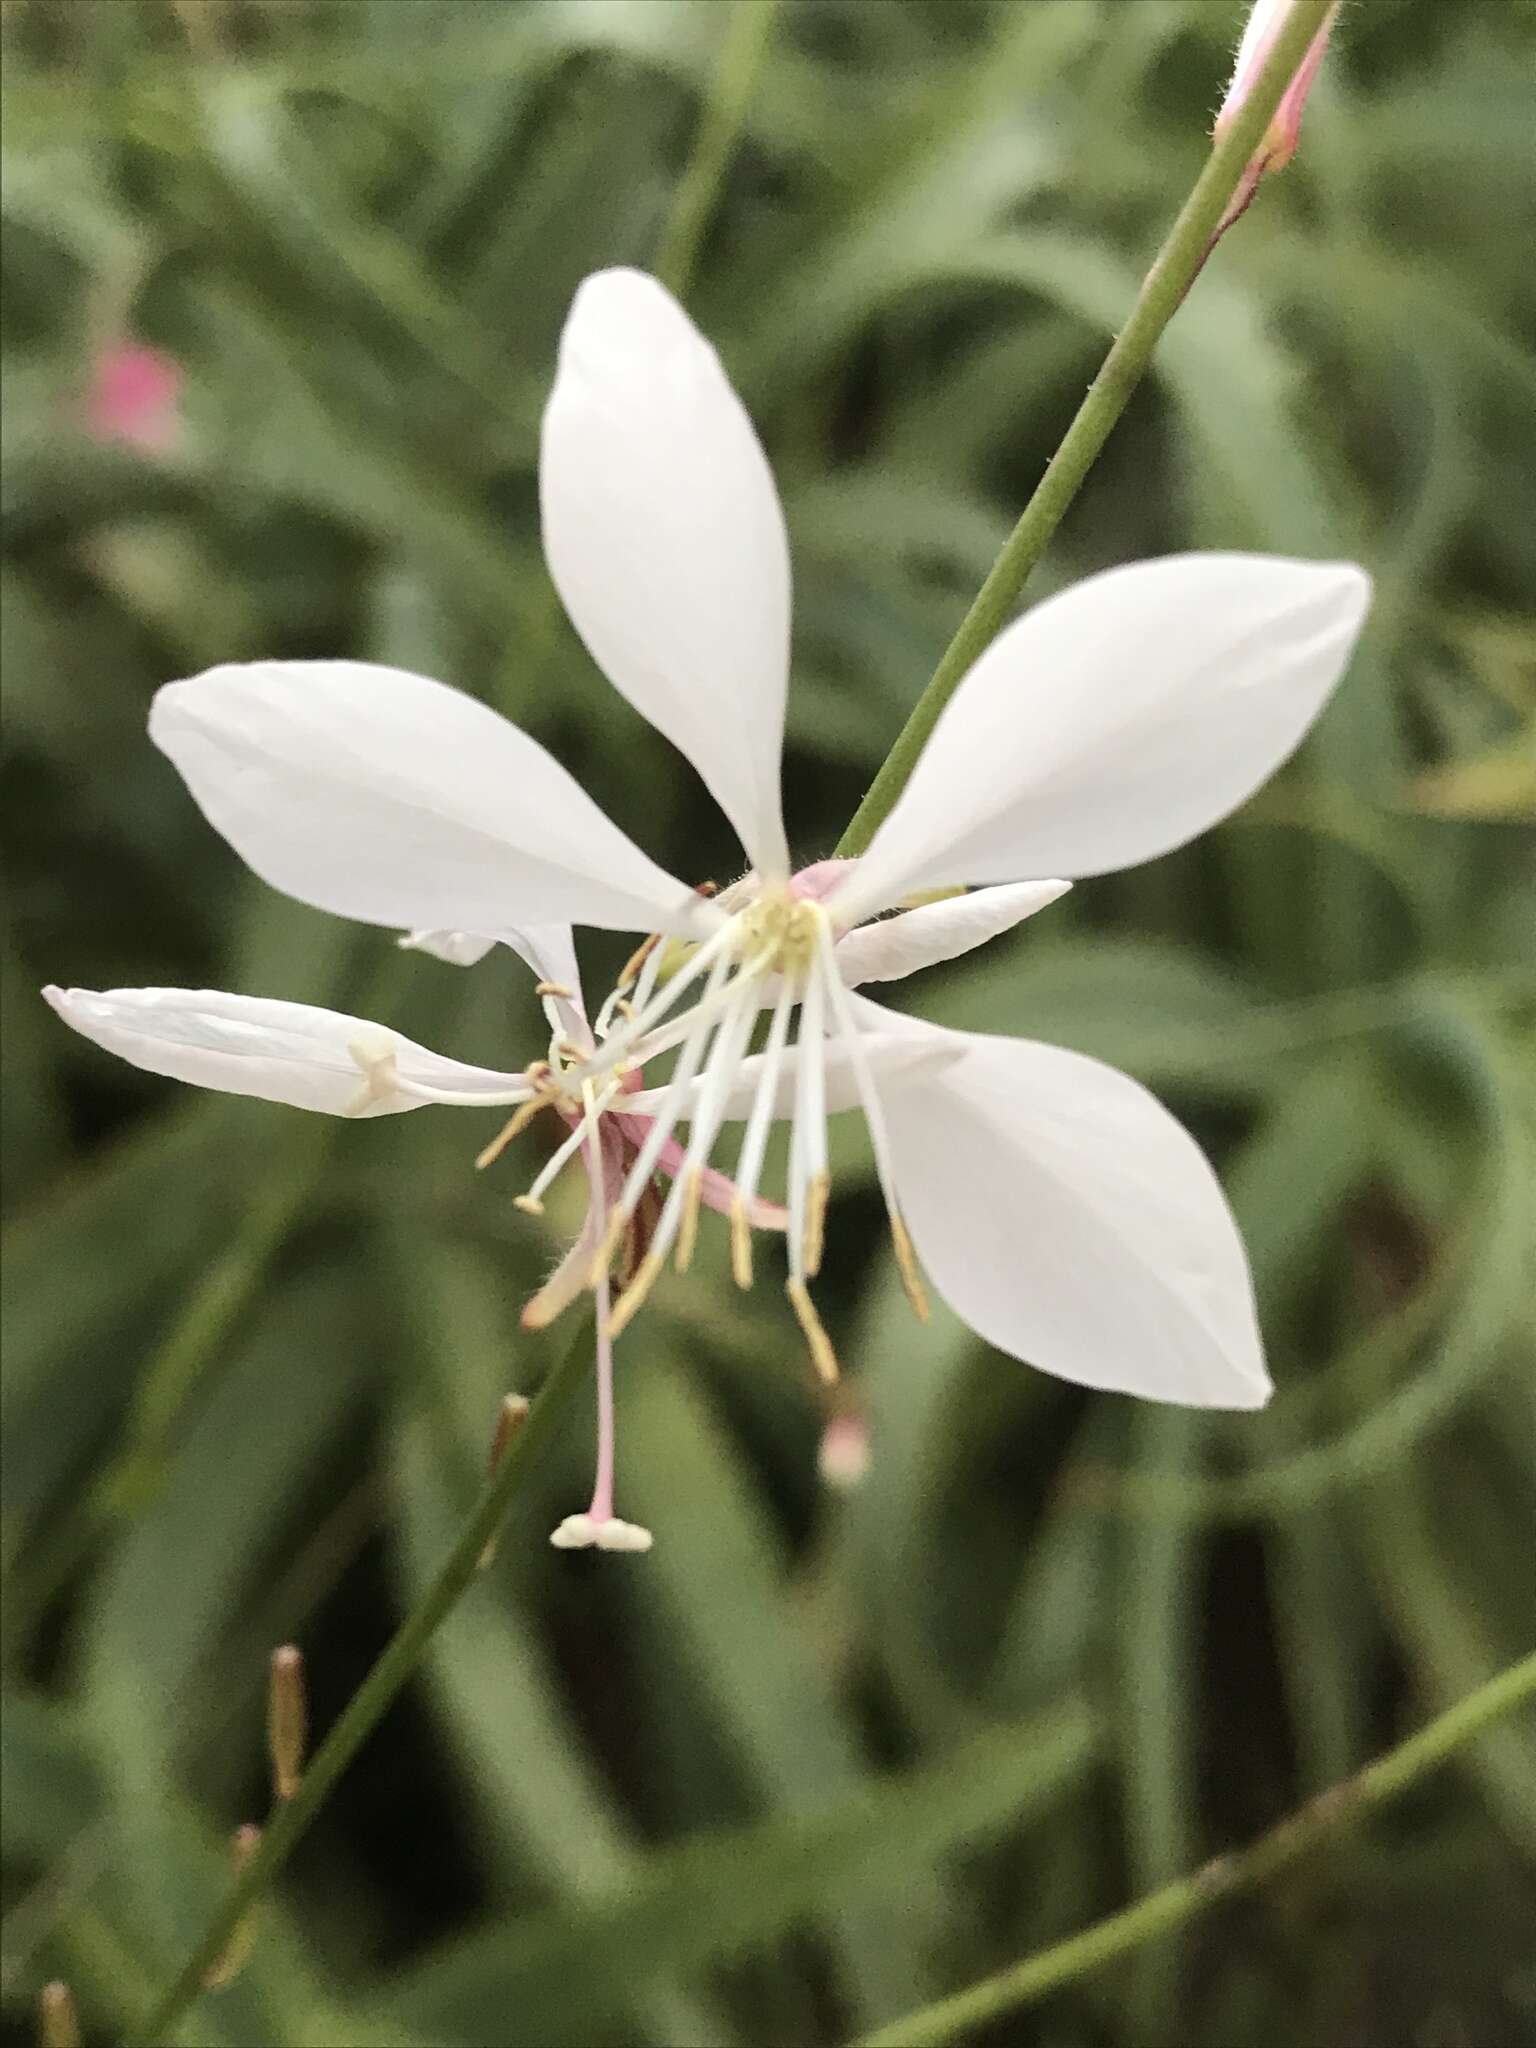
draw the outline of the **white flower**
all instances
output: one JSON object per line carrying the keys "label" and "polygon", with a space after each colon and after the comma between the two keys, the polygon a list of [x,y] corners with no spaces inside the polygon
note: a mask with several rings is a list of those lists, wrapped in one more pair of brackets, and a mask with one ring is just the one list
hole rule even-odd
{"label": "white flower", "polygon": [[[465,962],[502,940],[533,962],[552,1010],[551,1061],[514,1075],[463,1067],[360,1021],[283,1004],[163,991],[52,995],[68,1022],[134,1062],[183,1078],[342,1113],[377,1114],[430,1102],[553,1103],[572,1127],[563,1156],[585,1156],[595,1195],[584,1243],[554,1293],[592,1282],[604,1302],[612,1256],[643,1223],[644,1255],[604,1325],[622,1328],[672,1248],[687,1263],[702,1203],[731,1209],[736,1276],[746,1284],[769,1123],[789,1119],[789,1291],[822,1371],[835,1368],[808,1290],[822,1255],[828,1113],[856,1103],[866,1114],[902,1269],[921,1308],[915,1249],[956,1309],[994,1345],[1078,1383],[1204,1406],[1255,1407],[1269,1393],[1242,1246],[1214,1175],[1194,1143],[1141,1087],[1091,1059],[1031,1042],[937,1031],[851,992],[967,950],[1047,905],[1075,879],[1142,862],[1187,842],[1241,803],[1295,749],[1343,670],[1368,605],[1369,583],[1357,567],[1235,555],[1187,555],[1108,572],[1048,600],[1004,630],[961,683],[900,798],[860,860],[792,871],[780,807],[779,768],[789,652],[790,570],[783,518],[764,455],[715,355],[659,283],[618,269],[586,280],[569,315],[544,425],[540,487],[548,564],[578,633],[619,691],[685,752],[738,830],[751,870],[715,902],[655,866],[538,744],[483,705],[437,682],[368,664],[263,662],[218,668],[159,692],[149,726],[211,822],[272,885],[325,910],[413,932],[413,942]],[[569,925],[655,934],[587,1030]],[[712,1169],[726,1121],[744,1122],[732,1185]],[[640,1069],[676,1048],[670,1079],[646,1089]],[[596,1517],[575,1518],[566,1541],[602,1541]],[[993,885],[902,910],[913,893]],[[672,1177],[658,1215],[644,1208],[659,1169]]]}

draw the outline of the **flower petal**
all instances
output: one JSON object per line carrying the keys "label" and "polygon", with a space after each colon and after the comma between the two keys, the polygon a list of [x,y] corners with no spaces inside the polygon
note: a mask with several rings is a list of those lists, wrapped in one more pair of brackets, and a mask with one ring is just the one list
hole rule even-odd
{"label": "flower petal", "polygon": [[153,988],[98,992],[48,987],[41,993],[74,1030],[140,1068],[205,1087],[338,1115],[368,1117],[401,1112],[431,1102],[484,1106],[518,1103],[530,1095],[524,1077],[466,1065],[428,1050],[374,1022],[310,1006],[219,992]]}
{"label": "flower petal", "polygon": [[[1256,1408],[1270,1394],[1243,1245],[1213,1170],[1183,1127],[1137,1082],[1083,1055],[1032,1042],[949,1032],[903,1020],[907,1029],[946,1043],[961,1056],[911,1085],[888,1088],[883,1095],[899,1198],[920,1258],[952,1305],[990,1344],[1077,1384],[1193,1406]],[[873,1005],[854,997],[864,1019],[890,1019]]]}
{"label": "flower petal", "polygon": [[561,341],[558,372],[543,422],[540,481],[544,545],[551,575],[580,638],[617,689],[690,759],[735,827],[754,866],[775,879],[789,872],[778,787],[791,622],[789,554],[782,513],[764,451],[713,350],[658,281],[629,268],[589,276],[576,295]]}
{"label": "flower petal", "polygon": [[449,929],[413,931],[402,935],[398,942],[402,949],[423,952],[447,964],[463,967],[479,964],[500,941],[496,936]]}
{"label": "flower petal", "polygon": [[845,888],[830,900],[840,921],[853,923],[918,887],[1052,875],[1087,876],[1137,864],[1184,844],[1242,803],[1297,746],[1343,671],[1369,604],[1370,580],[1354,565],[1223,554],[1189,554],[1108,571],[1051,598],[1006,629],[970,670],[938,722],[910,780]]}
{"label": "flower petal", "polygon": [[261,662],[220,667],[160,690],[151,709],[149,735],[177,766],[206,817],[265,881],[300,900],[337,914],[384,925],[505,935],[534,922],[567,921],[623,930],[661,929],[696,936],[719,920],[692,891],[657,867],[614,826],[546,750],[491,709],[449,686],[395,669],[356,662]]}
{"label": "flower petal", "polygon": [[465,967],[479,964],[496,944],[505,943],[532,969],[538,982],[567,990],[569,995],[552,998],[563,1029],[575,1043],[587,1048],[591,1043],[572,928],[569,924],[550,924],[519,929],[508,927],[498,936],[449,929],[412,931],[397,941],[403,949],[424,952],[446,963]]}
{"label": "flower petal", "polygon": [[837,942],[833,956],[845,985],[851,988],[865,983],[901,979],[931,965],[954,959],[1008,930],[1060,898],[1072,885],[1064,880],[1048,880],[984,888],[905,911],[849,931]]}

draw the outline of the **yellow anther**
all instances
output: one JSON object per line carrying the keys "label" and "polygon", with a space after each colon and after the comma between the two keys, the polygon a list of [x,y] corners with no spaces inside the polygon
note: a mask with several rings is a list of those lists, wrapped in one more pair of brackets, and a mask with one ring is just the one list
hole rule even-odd
{"label": "yellow anther", "polygon": [[483,1170],[495,1161],[508,1146],[553,1099],[547,1092],[541,1092],[519,1107],[494,1138],[477,1156],[475,1162],[477,1170]]}
{"label": "yellow anther", "polygon": [[824,1384],[836,1384],[840,1376],[836,1355],[804,1282],[792,1277],[786,1284],[786,1291],[806,1339],[815,1370]]}
{"label": "yellow anther", "polygon": [[823,1171],[812,1177],[807,1187],[803,1241],[805,1269],[810,1278],[819,1273],[823,1255],[825,1218],[831,1185],[830,1173]]}
{"label": "yellow anther", "polygon": [[733,1276],[738,1287],[744,1290],[750,1289],[753,1282],[753,1260],[749,1219],[744,1201],[739,1193],[733,1196],[730,1214],[731,1254]]}
{"label": "yellow anther", "polygon": [[513,1206],[526,1214],[537,1217],[544,1215],[544,1204],[536,1197],[526,1192],[513,1197]]}
{"label": "yellow anther", "polygon": [[920,1321],[929,1321],[930,1309],[913,1245],[902,1218],[892,1210],[889,1220],[894,1249],[904,1289],[914,1312]]}
{"label": "yellow anther", "polygon": [[617,1338],[643,1305],[663,1267],[664,1261],[651,1252],[641,1262],[634,1279],[615,1303],[608,1321],[607,1333],[610,1338]]}
{"label": "yellow anther", "polygon": [[586,1058],[586,1050],[567,1038],[561,1038],[557,1043],[557,1049],[564,1060],[569,1064],[579,1064]]}
{"label": "yellow anther", "polygon": [[660,933],[653,933],[643,941],[625,964],[619,975],[616,986],[619,991],[627,991],[636,979],[650,954],[660,942]]}
{"label": "yellow anther", "polygon": [[567,1000],[574,1000],[574,991],[569,987],[556,981],[542,980],[535,985],[535,994],[540,998],[559,998]]}
{"label": "yellow anther", "polygon": [[695,1250],[702,1195],[702,1170],[696,1167],[689,1171],[684,1187],[683,1206],[676,1251],[676,1270],[680,1273],[687,1272]]}

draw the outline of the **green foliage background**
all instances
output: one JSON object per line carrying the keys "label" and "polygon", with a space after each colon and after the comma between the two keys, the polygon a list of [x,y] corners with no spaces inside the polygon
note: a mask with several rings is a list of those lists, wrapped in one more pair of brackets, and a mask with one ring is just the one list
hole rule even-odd
{"label": "green foliage background", "polygon": [[[1518,0],[1351,0],[1307,115],[1303,154],[1220,249],[1032,588],[1185,545],[1357,557],[1378,579],[1374,617],[1346,687],[1294,769],[1194,849],[1076,891],[1017,938],[901,993],[931,1017],[1079,1046],[1148,1080],[1212,1147],[1246,1225],[1280,1394],[1262,1417],[1223,1418],[1087,1396],[990,1353],[943,1312],[919,1329],[895,1286],[858,1138],[843,1137],[829,1313],[873,1435],[868,1481],[836,1498],[814,1476],[822,1413],[780,1293],[734,1296],[717,1232],[622,1342],[620,1510],[657,1527],[648,1559],[561,1558],[544,1535],[586,1496],[586,1409],[519,1505],[502,1546],[285,1875],[244,1976],[182,2025],[185,2043],[831,2043],[959,1985],[1249,1836],[1532,1643],[1536,580],[1533,14]],[[5,47],[6,1339],[5,2010],[19,2032],[43,1979],[67,1976],[100,2040],[142,2015],[217,1896],[228,1829],[264,1811],[263,1690],[270,1645],[303,1643],[323,1728],[441,1558],[476,1491],[499,1394],[534,1387],[568,1336],[517,1331],[551,1241],[510,1206],[543,1142],[476,1178],[477,1130],[444,1113],[350,1126],[181,1090],[109,1061],[43,1009],[38,983],[207,985],[335,1004],[500,1066],[540,1043],[516,962],[459,973],[272,896],[215,840],[142,728],[157,683],[231,657],[355,654],[453,679],[533,729],[661,861],[727,879],[733,851],[690,772],[595,675],[550,598],[534,518],[536,424],[569,294],[590,268],[655,255],[732,11],[707,0],[6,0]],[[778,470],[793,540],[799,616],[787,772],[791,839],[804,859],[828,851],[1025,499],[1197,169],[1242,12],[1236,0],[801,0],[785,8],[701,251],[690,304],[735,374]],[[1531,1726],[1506,1724],[1408,1805],[1251,1900],[994,2030],[1040,2048],[1499,2048],[1535,2037],[1536,1761]],[[183,437],[159,460],[88,438],[79,402],[95,349],[132,332],[186,365]]]}

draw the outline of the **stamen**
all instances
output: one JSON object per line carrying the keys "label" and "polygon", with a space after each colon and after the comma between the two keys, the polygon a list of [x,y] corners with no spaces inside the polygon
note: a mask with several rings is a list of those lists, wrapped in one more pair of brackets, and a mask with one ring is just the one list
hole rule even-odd
{"label": "stamen", "polygon": [[702,1168],[696,1166],[685,1173],[685,1189],[682,1218],[678,1237],[675,1261],[676,1270],[680,1273],[688,1271],[695,1249],[702,1196]]}
{"label": "stamen", "polygon": [[753,1263],[750,1225],[746,1205],[739,1192],[733,1196],[730,1213],[731,1253],[733,1277],[739,1288],[750,1291],[753,1281]]}
{"label": "stamen", "polygon": [[574,1000],[574,991],[569,987],[556,981],[542,980],[535,984],[535,995],[541,999],[548,998],[559,998],[567,1000]]}
{"label": "stamen", "polygon": [[909,1233],[899,1212],[892,1209],[888,1216],[895,1254],[904,1289],[914,1312],[920,1321],[927,1322],[930,1317],[930,1307]]}
{"label": "stamen", "polygon": [[517,1194],[513,1199],[513,1206],[524,1213],[537,1217],[544,1214],[544,1204],[530,1192]]}
{"label": "stamen", "polygon": [[831,1186],[831,1174],[823,1170],[811,1176],[807,1184],[804,1232],[804,1265],[807,1276],[814,1278],[819,1272],[823,1255],[825,1218]]}
{"label": "stamen", "polygon": [[642,942],[622,968],[616,984],[616,992],[627,992],[650,957],[661,944],[661,933],[652,933]]}
{"label": "stamen", "polygon": [[496,1136],[475,1158],[476,1170],[483,1170],[495,1161],[506,1148],[555,1097],[547,1084],[552,1076],[549,1061],[533,1061],[526,1070],[526,1077],[533,1094],[518,1108]]}
{"label": "stamen", "polygon": [[606,1321],[606,1333],[610,1340],[617,1338],[639,1310],[652,1289],[665,1264],[665,1258],[652,1250],[642,1260],[633,1280],[619,1297]]}
{"label": "stamen", "polygon": [[[735,1178],[744,1221],[757,1192],[773,1112],[795,993],[786,977],[781,984],[762,1058],[758,1084],[738,1159]],[[747,1281],[741,1281],[741,1264],[736,1264],[737,1283],[750,1286],[750,1253],[746,1259]]]}
{"label": "stamen", "polygon": [[822,929],[819,959],[840,1041],[848,1055],[875,1156],[877,1175],[885,1203],[897,1263],[906,1295],[919,1320],[927,1322],[930,1312],[914,1249],[897,1201],[887,1132],[870,1068],[833,954],[830,924]]}
{"label": "stamen", "polygon": [[609,1037],[591,1058],[587,1071],[593,1077],[605,1071],[627,1055],[637,1040],[656,1025],[665,1014],[676,1006],[682,995],[707,969],[711,970],[710,991],[716,989],[730,963],[729,948],[734,945],[737,935],[734,924],[728,921],[697,949],[692,956],[653,998],[640,1008],[639,1014],[625,1030]]}
{"label": "stamen", "polygon": [[791,1277],[786,1284],[787,1294],[806,1339],[814,1367],[825,1385],[836,1384],[840,1376],[836,1355],[803,1280]]}

